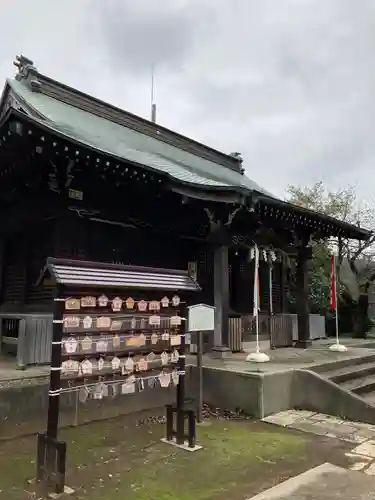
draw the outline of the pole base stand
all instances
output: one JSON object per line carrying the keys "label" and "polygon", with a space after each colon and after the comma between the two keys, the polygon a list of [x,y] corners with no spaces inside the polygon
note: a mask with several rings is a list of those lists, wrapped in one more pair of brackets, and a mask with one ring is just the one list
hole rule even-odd
{"label": "pole base stand", "polygon": [[341,344],[337,343],[333,344],[329,347],[330,352],[331,351],[334,352],[347,352],[347,347]]}
{"label": "pole base stand", "polygon": [[265,353],[259,352],[254,352],[256,353],[251,353],[246,357],[246,361],[248,362],[252,362],[259,363],[269,362],[270,360],[269,356]]}
{"label": "pole base stand", "polygon": [[[194,409],[181,408],[171,405],[166,405],[166,442],[175,444],[181,446],[185,446],[186,441],[190,448],[194,449],[196,445],[196,417]],[[185,425],[187,419],[187,434],[185,431]]]}
{"label": "pole base stand", "polygon": [[168,444],[170,444],[186,451],[188,451],[192,452],[197,451],[203,448],[204,447],[196,444],[193,447],[189,446],[189,442],[187,440],[182,444],[177,444],[175,437],[170,440],[166,439],[168,438],[163,438],[162,437],[161,442]]}
{"label": "pole base stand", "polygon": [[210,351],[210,356],[215,359],[223,359],[228,357],[232,352],[227,346],[213,346],[211,352]]}
{"label": "pole base stand", "polygon": [[63,496],[64,495],[71,495],[75,493],[75,490],[65,485],[64,487],[64,491],[61,493],[49,493],[47,496],[52,499],[55,500]]}
{"label": "pole base stand", "polygon": [[[66,443],[49,436],[46,434],[38,434],[37,445],[37,455],[36,464],[37,468],[36,475],[36,480],[42,487],[44,491],[51,492],[50,495],[59,495],[64,494],[65,490],[66,462]],[[59,498],[55,496],[50,498]]]}

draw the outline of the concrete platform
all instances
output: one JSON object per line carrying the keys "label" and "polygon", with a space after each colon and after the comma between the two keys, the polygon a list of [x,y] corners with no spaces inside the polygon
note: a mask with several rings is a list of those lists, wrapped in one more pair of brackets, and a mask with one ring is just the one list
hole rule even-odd
{"label": "concrete platform", "polygon": [[255,496],[247,500],[374,500],[375,496],[375,478],[371,477],[366,477],[357,472],[349,471],[343,468],[327,463],[325,463],[300,475],[290,479],[262,493]]}
{"label": "concrete platform", "polygon": [[[333,352],[328,349],[333,340],[315,341],[312,347],[305,350],[292,348],[268,350],[271,362],[258,364],[246,362],[246,355],[256,347],[252,342],[244,345],[245,353],[231,354],[228,358],[214,359],[207,355],[204,356],[203,396],[205,402],[215,407],[235,411],[240,409],[252,417],[261,419],[265,417],[285,410],[299,409],[338,416],[343,419],[365,422],[375,425],[375,405],[364,401],[361,397],[342,388],[328,378],[318,367],[324,367],[323,371],[341,369],[349,364],[354,365],[355,370],[361,365],[370,362],[375,364],[375,351],[373,344],[369,347],[363,347],[364,340],[344,339],[349,351],[343,353]],[[16,413],[22,421],[29,415],[32,402],[37,401],[38,411],[48,403],[48,366],[28,368],[24,371],[17,371],[11,361],[2,362],[0,357],[0,419],[11,419]],[[196,399],[198,387],[197,383],[196,356],[190,355],[187,358],[188,369],[187,398]]]}
{"label": "concrete platform", "polygon": [[6,356],[0,356],[0,388],[12,386],[14,381],[26,381],[26,379],[32,379],[49,376],[49,366],[34,366],[28,367],[24,370],[20,370],[16,368],[16,364],[14,359]]}
{"label": "concrete platform", "polygon": [[[293,369],[302,369],[311,368],[317,365],[348,359],[358,358],[372,354],[375,354],[375,340],[372,346],[370,340],[346,338],[344,343],[348,348],[347,352],[342,353],[329,351],[329,346],[334,343],[334,339],[315,340],[309,349],[290,348],[270,349],[268,341],[260,341],[260,350],[265,353],[270,357],[270,361],[266,363],[255,363],[247,362],[246,358],[249,353],[255,352],[256,348],[255,342],[248,342],[244,343],[244,353],[230,354],[227,358],[219,359],[214,359],[207,355],[204,356],[204,366],[219,368],[231,371],[262,373],[271,373]],[[195,356],[189,356],[189,360],[194,362]]]}
{"label": "concrete platform", "polygon": [[[313,346],[305,350],[293,348],[286,348],[270,350],[268,341],[261,341],[261,348],[262,352],[266,352],[270,358],[270,362],[266,363],[250,363],[246,361],[246,356],[256,349],[255,342],[250,342],[244,343],[244,353],[230,354],[227,358],[219,359],[215,359],[208,355],[204,356],[204,366],[239,372],[270,373],[294,369],[300,369],[309,368],[317,365],[345,359],[351,359],[371,354],[375,354],[375,348],[370,348],[362,347],[363,344],[368,344],[368,341],[353,339],[346,339],[345,342],[348,348],[346,353],[329,352],[328,346],[333,343],[333,339],[314,341]],[[17,370],[14,358],[4,357],[0,356],[0,383],[4,381],[13,381],[41,377],[49,375],[49,366],[30,366],[23,370]],[[197,356],[191,355],[187,357],[189,363],[195,365]]]}
{"label": "concrete platform", "polygon": [[[314,341],[313,346],[307,349],[289,348],[266,351],[270,358],[270,363],[248,363],[245,356],[256,346],[245,344],[245,352],[231,355],[227,358],[213,360],[209,355],[205,355],[203,360],[204,368],[203,384],[204,400],[214,406],[230,409],[241,409],[256,418],[263,418],[281,411],[293,409],[306,410],[327,414],[350,420],[375,424],[375,406],[358,395],[346,390],[329,379],[329,373],[351,366],[351,371],[360,370],[362,365],[370,363],[375,366],[375,350],[369,341],[354,339],[344,339],[348,350],[344,352],[332,352],[329,348],[333,340]],[[188,363],[194,365],[197,357],[189,356]]]}
{"label": "concrete platform", "polygon": [[[312,347],[305,350],[293,348],[270,349],[269,341],[260,341],[261,351],[267,353],[270,358],[270,362],[261,364],[246,362],[246,356],[257,349],[255,342],[244,342],[243,347],[243,353],[230,354],[224,359],[214,359],[208,355],[204,355],[204,366],[220,368],[225,370],[241,372],[268,373],[293,369],[302,369],[325,363],[364,356],[375,352],[375,340],[370,339],[366,340],[347,338],[344,344],[349,348],[346,353],[331,352],[328,348],[335,341],[332,339],[314,340]],[[17,370],[16,361],[13,357],[0,355],[0,382],[31,378],[49,376],[49,366],[29,366],[24,370]],[[195,365],[196,356],[192,355],[187,357],[189,363]]]}

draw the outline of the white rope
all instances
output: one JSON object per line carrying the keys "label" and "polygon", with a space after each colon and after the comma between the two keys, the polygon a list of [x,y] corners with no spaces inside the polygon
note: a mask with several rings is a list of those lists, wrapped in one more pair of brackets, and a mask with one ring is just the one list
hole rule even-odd
{"label": "white rope", "polygon": [[[89,384],[85,384],[77,386],[72,386],[65,388],[61,388],[55,391],[49,391],[49,395],[53,396],[65,393],[76,392],[82,388],[86,388],[93,387],[99,384],[109,385],[125,383],[129,377],[134,374],[129,374],[126,378],[116,379],[103,381],[99,380],[95,382]],[[136,377],[135,382],[139,380],[147,381],[148,380],[155,380],[159,379],[162,374],[160,372],[159,374],[153,375],[146,377]],[[187,371],[182,371],[176,370],[176,375],[185,375]],[[170,374],[174,371],[170,372],[164,372]]]}

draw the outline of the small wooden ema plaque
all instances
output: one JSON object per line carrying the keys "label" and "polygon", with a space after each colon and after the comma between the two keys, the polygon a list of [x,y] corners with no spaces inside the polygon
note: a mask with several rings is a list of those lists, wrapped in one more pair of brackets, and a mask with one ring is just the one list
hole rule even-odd
{"label": "small wooden ema plaque", "polygon": [[160,302],[158,301],[150,301],[149,304],[149,310],[152,311],[159,311],[160,309]]}
{"label": "small wooden ema plaque", "polygon": [[99,307],[107,307],[109,300],[107,296],[103,294],[99,297],[98,302]]}
{"label": "small wooden ema plaque", "polygon": [[79,310],[81,306],[81,304],[80,299],[73,298],[69,298],[65,300],[65,309],[70,311],[75,310]]}
{"label": "small wooden ema plaque", "polygon": [[78,316],[65,316],[63,320],[63,324],[66,329],[77,328],[79,328],[80,324],[80,317]]}
{"label": "small wooden ema plaque", "polygon": [[125,302],[126,308],[129,309],[133,309],[135,304],[135,302],[133,298],[129,297],[128,297]]}
{"label": "small wooden ema plaque", "polygon": [[138,309],[140,312],[144,312],[147,311],[147,307],[148,305],[146,301],[144,300],[142,300],[138,302]]}
{"label": "small wooden ema plaque", "polygon": [[170,303],[170,301],[168,297],[166,296],[162,298],[160,302],[161,302],[161,306],[164,308],[168,308]]}
{"label": "small wooden ema plaque", "polygon": [[117,297],[113,299],[112,304],[112,310],[115,312],[120,312],[121,310],[123,301],[122,300],[120,297]]}
{"label": "small wooden ema plaque", "polygon": [[149,325],[155,327],[160,327],[161,321],[161,317],[158,315],[153,315],[149,317]]}
{"label": "small wooden ema plaque", "polygon": [[81,298],[81,307],[84,308],[95,308],[96,306],[96,301],[97,303],[96,297],[92,296],[86,296]]}
{"label": "small wooden ema plaque", "polygon": [[83,326],[85,329],[89,329],[91,328],[93,324],[93,319],[89,316],[85,316],[83,320]]}
{"label": "small wooden ema plaque", "polygon": [[170,326],[173,327],[180,326],[182,321],[181,317],[179,316],[174,316],[170,317]]}
{"label": "small wooden ema plaque", "polygon": [[96,319],[96,328],[101,329],[109,329],[111,326],[111,318],[106,316],[101,316]]}
{"label": "small wooden ema plaque", "polygon": [[174,307],[178,307],[180,304],[180,297],[178,295],[174,295],[172,298],[172,306]]}

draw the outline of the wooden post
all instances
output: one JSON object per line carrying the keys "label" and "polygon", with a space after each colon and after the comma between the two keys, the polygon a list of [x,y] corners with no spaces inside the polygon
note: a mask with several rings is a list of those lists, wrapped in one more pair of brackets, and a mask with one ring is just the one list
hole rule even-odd
{"label": "wooden post", "polygon": [[52,349],[50,375],[49,398],[47,425],[47,429],[45,434],[38,434],[37,461],[37,468],[36,475],[37,481],[43,482],[48,492],[59,494],[64,492],[66,468],[66,443],[57,440],[58,431],[61,375],[61,346],[63,327],[63,322],[64,300],[62,300],[62,287],[57,285],[54,300],[53,313],[53,326]]}
{"label": "wooden post", "polygon": [[179,358],[179,370],[181,373],[179,377],[179,382],[177,386],[177,416],[176,443],[183,445],[185,440],[185,416],[184,412],[185,408],[185,388],[186,352],[186,341],[185,336],[187,329],[186,327],[187,323],[187,313],[185,310],[182,316],[186,319],[182,321],[181,330],[181,342],[179,350],[180,357]]}
{"label": "wooden post", "polygon": [[16,360],[17,358],[17,366],[19,369],[23,369],[27,362],[27,348],[26,325],[26,318],[22,319],[19,319],[18,328],[18,338],[17,355]]}
{"label": "wooden post", "polygon": [[3,235],[0,241],[0,302],[4,301],[3,300],[3,287],[4,267],[6,254],[5,253],[5,238]]}
{"label": "wooden post", "polygon": [[53,316],[53,324],[52,347],[50,376],[49,399],[47,425],[47,430],[46,434],[48,438],[57,439],[59,415],[59,403],[60,397],[59,392],[61,384],[61,344],[63,328],[62,319],[63,321],[64,302],[61,298],[62,287],[56,286],[56,295],[54,299]]}
{"label": "wooden post", "polygon": [[197,410],[197,419],[198,423],[202,422],[203,418],[203,358],[203,331],[198,331],[197,334],[197,359],[198,381],[198,387]]}
{"label": "wooden post", "polygon": [[287,271],[284,259],[280,262],[280,274],[279,272],[280,278],[280,298],[281,302],[280,306],[281,312],[283,314],[287,312],[287,296],[286,298],[287,290]]}
{"label": "wooden post", "polygon": [[214,247],[214,294],[215,316],[215,321],[214,342],[213,351],[216,356],[221,357],[226,353],[229,352],[228,344],[229,322],[229,273],[228,250],[228,246],[224,245],[218,245]]}
{"label": "wooden post", "polygon": [[308,300],[309,290],[308,276],[309,268],[309,261],[311,258],[311,248],[306,246],[302,246],[298,249],[296,275],[296,300],[298,319],[298,340],[295,347],[306,348],[311,346],[309,322],[309,298]]}

